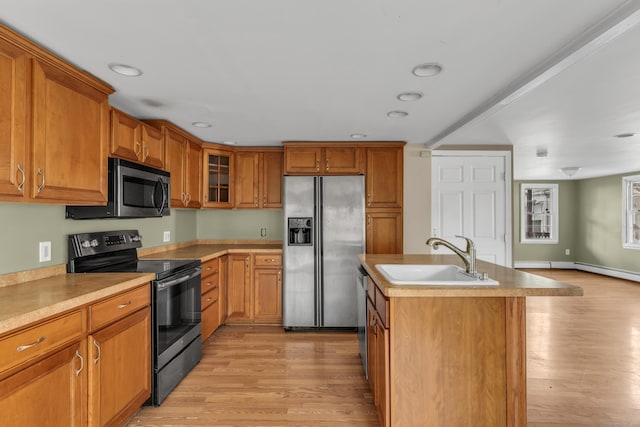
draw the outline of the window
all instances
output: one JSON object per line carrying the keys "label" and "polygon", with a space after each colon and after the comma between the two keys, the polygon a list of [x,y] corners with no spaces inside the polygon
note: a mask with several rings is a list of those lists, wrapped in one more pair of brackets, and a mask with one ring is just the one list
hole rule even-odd
{"label": "window", "polygon": [[623,248],[640,249],[640,175],[635,175],[622,178],[623,188]]}
{"label": "window", "polygon": [[558,184],[521,184],[521,243],[532,243],[553,244],[558,243]]}

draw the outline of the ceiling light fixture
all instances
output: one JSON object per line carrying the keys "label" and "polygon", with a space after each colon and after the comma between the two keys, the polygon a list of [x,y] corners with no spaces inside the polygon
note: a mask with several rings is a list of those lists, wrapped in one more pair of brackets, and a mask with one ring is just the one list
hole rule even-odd
{"label": "ceiling light fixture", "polygon": [[135,67],[123,64],[112,63],[107,66],[110,70],[118,74],[129,77],[136,77],[142,75],[143,73],[141,70]]}
{"label": "ceiling light fixture", "polygon": [[622,133],[614,135],[615,137],[620,138],[627,138],[632,137],[636,135],[636,133],[632,133],[631,132],[627,133]]}
{"label": "ceiling light fixture", "polygon": [[351,138],[356,139],[362,139],[367,137],[367,135],[363,133],[354,133],[350,135]]}
{"label": "ceiling light fixture", "polygon": [[405,93],[400,93],[397,97],[398,100],[409,102],[413,101],[417,101],[423,97],[423,94],[419,92],[403,92]]}
{"label": "ceiling light fixture", "polygon": [[235,141],[223,141],[222,143],[226,145],[237,145],[237,142]]}
{"label": "ceiling light fixture", "polygon": [[402,118],[408,116],[408,112],[399,110],[392,110],[394,111],[389,111],[387,114],[388,117],[395,118]]}
{"label": "ceiling light fixture", "polygon": [[564,167],[560,169],[565,175],[571,177],[581,170],[581,167],[577,167],[573,166],[575,167]]}
{"label": "ceiling light fixture", "polygon": [[195,121],[197,122],[192,122],[192,126],[200,128],[208,128],[212,126],[211,124],[205,122]]}
{"label": "ceiling light fixture", "polygon": [[412,72],[415,76],[422,77],[430,77],[435,76],[442,72],[443,68],[440,64],[436,63],[425,63],[414,67]]}

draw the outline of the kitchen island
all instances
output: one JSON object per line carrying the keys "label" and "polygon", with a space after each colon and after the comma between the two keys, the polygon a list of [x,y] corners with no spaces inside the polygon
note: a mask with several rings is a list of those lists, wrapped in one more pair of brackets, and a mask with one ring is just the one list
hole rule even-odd
{"label": "kitchen island", "polygon": [[462,266],[460,258],[454,255],[368,255],[360,255],[360,260],[369,277],[367,286],[368,368],[369,379],[383,426],[440,426],[444,427],[467,426],[516,427],[526,426],[526,296],[582,296],[581,288],[481,261],[477,262],[478,272],[486,272],[498,285],[467,286],[393,285],[376,268],[376,264],[450,264]]}

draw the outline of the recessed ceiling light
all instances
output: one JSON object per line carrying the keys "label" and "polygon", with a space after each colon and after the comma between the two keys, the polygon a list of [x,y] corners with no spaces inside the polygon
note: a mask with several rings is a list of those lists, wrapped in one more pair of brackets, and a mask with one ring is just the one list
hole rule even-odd
{"label": "recessed ceiling light", "polygon": [[421,99],[423,96],[423,94],[419,92],[403,92],[405,93],[400,93],[396,98],[402,101],[415,101]]}
{"label": "recessed ceiling light", "polygon": [[548,156],[548,152],[546,147],[537,147],[536,152],[536,157],[539,158],[545,158]]}
{"label": "recessed ceiling light", "polygon": [[135,77],[139,76],[143,74],[141,70],[135,67],[123,64],[112,63],[107,66],[114,72],[121,75],[131,77]]}
{"label": "recessed ceiling light", "polygon": [[440,73],[444,69],[441,65],[437,63],[425,63],[417,66],[413,68],[412,73],[419,77],[429,77],[434,76]]}
{"label": "recessed ceiling light", "polygon": [[366,138],[367,136],[366,134],[360,133],[354,133],[349,136],[354,139],[359,139]]}
{"label": "recessed ceiling light", "polygon": [[406,111],[394,110],[393,111],[389,111],[387,114],[388,117],[395,118],[400,118],[408,116],[408,114]]}
{"label": "recessed ceiling light", "polygon": [[571,177],[581,170],[581,167],[564,167],[560,169],[564,174],[570,177]]}
{"label": "recessed ceiling light", "polygon": [[197,122],[192,122],[192,126],[202,128],[208,128],[212,126],[211,124],[205,122],[195,121]]}
{"label": "recessed ceiling light", "polygon": [[222,143],[226,145],[237,145],[237,142],[235,141],[223,141]]}
{"label": "recessed ceiling light", "polygon": [[615,135],[614,135],[615,137],[620,138],[627,138],[632,137],[636,135],[636,133],[623,133]]}

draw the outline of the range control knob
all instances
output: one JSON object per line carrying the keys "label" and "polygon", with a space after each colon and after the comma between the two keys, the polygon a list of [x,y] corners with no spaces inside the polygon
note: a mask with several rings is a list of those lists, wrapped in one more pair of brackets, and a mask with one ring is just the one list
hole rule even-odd
{"label": "range control knob", "polygon": [[141,241],[141,236],[138,234],[134,235],[131,235],[131,241],[136,242]]}
{"label": "range control knob", "polygon": [[93,239],[92,241],[91,239],[90,246],[93,247],[97,247],[98,245],[99,244],[97,239]]}
{"label": "range control knob", "polygon": [[81,242],[81,246],[84,248],[87,248],[91,247],[91,242],[89,240],[85,240]]}

